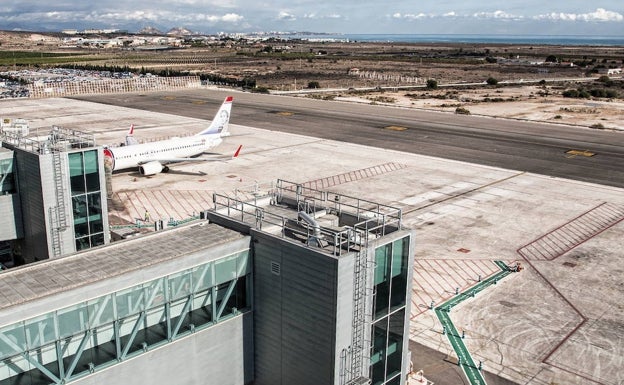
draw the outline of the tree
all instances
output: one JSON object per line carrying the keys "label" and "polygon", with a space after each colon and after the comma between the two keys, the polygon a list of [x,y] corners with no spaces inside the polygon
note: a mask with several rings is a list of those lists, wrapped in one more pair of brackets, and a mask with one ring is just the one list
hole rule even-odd
{"label": "tree", "polygon": [[489,77],[486,81],[487,84],[490,85],[496,85],[498,84],[498,80],[492,77]]}
{"label": "tree", "polygon": [[434,79],[428,79],[426,83],[426,88],[429,89],[436,89],[438,86],[438,82]]}
{"label": "tree", "polygon": [[316,89],[320,88],[320,83],[317,81],[309,81],[308,84],[307,88],[312,89]]}
{"label": "tree", "polygon": [[557,57],[554,55],[550,55],[546,57],[545,62],[555,63],[558,62]]}
{"label": "tree", "polygon": [[612,86],[614,82],[610,78],[610,77],[606,75],[603,75],[598,78],[598,81],[604,83],[605,86],[610,87]]}

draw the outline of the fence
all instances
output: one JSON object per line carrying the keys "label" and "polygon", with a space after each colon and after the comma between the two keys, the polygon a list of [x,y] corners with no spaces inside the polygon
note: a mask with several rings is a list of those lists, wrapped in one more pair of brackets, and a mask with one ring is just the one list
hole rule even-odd
{"label": "fence", "polygon": [[127,92],[156,91],[164,91],[185,88],[201,88],[201,81],[199,76],[183,76],[181,77],[146,77],[127,79],[109,79],[77,82],[73,81],[53,82],[39,82],[28,86],[29,96],[34,98],[61,97],[75,95],[116,93]]}

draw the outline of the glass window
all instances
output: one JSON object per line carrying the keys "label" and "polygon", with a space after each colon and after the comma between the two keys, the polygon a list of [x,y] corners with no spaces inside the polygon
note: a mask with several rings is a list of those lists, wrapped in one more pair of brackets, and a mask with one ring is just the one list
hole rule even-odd
{"label": "glass window", "polygon": [[383,282],[388,281],[388,266],[389,252],[392,245],[388,244],[380,247],[375,250],[375,277],[374,284],[377,285]]}
{"label": "glass window", "polygon": [[15,193],[15,187],[13,167],[13,158],[9,159],[0,159],[0,195],[7,194]]}
{"label": "glass window", "polygon": [[192,270],[186,270],[168,277],[169,293],[169,297],[171,300],[181,298],[187,297],[192,291],[191,280],[192,274]]}
{"label": "glass window", "polygon": [[390,289],[389,274],[389,261],[391,254],[391,243],[380,247],[375,250],[375,268],[374,313],[375,319],[385,316],[388,312]]}
{"label": "glass window", "polygon": [[84,170],[86,185],[86,191],[91,192],[100,190],[100,180],[98,170],[98,165],[97,150],[84,151]]}
{"label": "glass window", "polygon": [[214,263],[210,262],[203,265],[197,267],[192,270],[192,276],[194,287],[194,291],[196,292],[204,290],[213,286],[212,271],[213,264]]}
{"label": "glass window", "polygon": [[215,262],[215,284],[219,284],[230,281],[237,278],[237,255],[232,255],[225,258],[220,259]]}
{"label": "glass window", "polygon": [[387,378],[390,378],[401,372],[401,366],[403,357],[402,352],[404,326],[405,310],[403,309],[390,315],[389,318],[388,343],[387,348],[387,365],[386,374]]}
{"label": "glass window", "polygon": [[249,259],[249,251],[247,250],[238,254],[237,267],[238,276],[246,275],[251,273],[251,265]]}
{"label": "glass window", "polygon": [[405,272],[407,268],[407,256],[409,249],[409,237],[405,237],[407,238],[400,239],[393,242],[392,247],[392,255],[391,276],[394,277],[399,275]]}
{"label": "glass window", "polygon": [[56,340],[56,332],[54,322],[55,318],[53,313],[48,313],[36,318],[26,321],[24,325],[27,345],[30,350],[35,349],[52,342]]}
{"label": "glass window", "polygon": [[76,249],[77,251],[90,248],[90,243],[88,235],[87,237],[77,238],[76,239]]}
{"label": "glass window", "polygon": [[68,154],[69,167],[70,171],[70,177],[71,191],[72,195],[80,194],[85,192],[84,170],[82,153],[78,152],[79,153],[72,153]]}
{"label": "glass window", "polygon": [[0,329],[0,359],[21,353],[27,349],[23,322],[22,322]]}
{"label": "glass window", "polygon": [[86,330],[89,326],[88,307],[82,303],[77,305],[60,310],[57,313],[59,328],[59,337],[63,338],[78,334]]}
{"label": "glass window", "polygon": [[393,242],[391,277],[391,290],[390,307],[391,311],[398,309],[406,304],[407,294],[408,266],[409,256],[409,237],[404,238]]}
{"label": "glass window", "polygon": [[89,323],[91,327],[99,326],[107,323],[111,323],[115,319],[113,307],[113,295],[109,294],[90,301],[87,304],[89,316]]}
{"label": "glass window", "polygon": [[86,217],[88,216],[86,196],[84,195],[77,195],[72,197],[72,206],[75,222],[81,220],[86,221]]}
{"label": "glass window", "polygon": [[101,232],[100,234],[96,234],[90,237],[91,247],[99,246],[104,244],[104,236]]}
{"label": "glass window", "polygon": [[102,232],[102,217],[101,196],[99,192],[87,194],[87,204],[86,202],[88,217],[89,215],[90,226],[93,230],[90,231],[93,233],[98,232]]}
{"label": "glass window", "polygon": [[132,314],[135,314],[143,310],[145,301],[144,291],[142,285],[139,285],[119,292],[115,294],[116,299],[116,303],[117,317],[122,318]]}
{"label": "glass window", "polygon": [[164,304],[166,300],[165,282],[165,278],[161,278],[152,281],[144,285],[146,298],[146,308],[150,308]]}

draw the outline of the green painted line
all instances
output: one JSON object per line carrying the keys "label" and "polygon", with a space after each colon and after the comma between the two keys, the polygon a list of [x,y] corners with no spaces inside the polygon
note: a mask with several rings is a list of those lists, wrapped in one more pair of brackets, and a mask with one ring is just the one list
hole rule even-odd
{"label": "green painted line", "polygon": [[449,313],[452,308],[466,299],[474,297],[475,295],[491,285],[495,285],[497,281],[505,277],[513,272],[503,261],[495,261],[493,262],[502,270],[452,298],[435,308],[435,312],[443,327],[446,332],[447,337],[458,357],[460,361],[460,365],[471,385],[487,385],[481,372],[475,363],[463,341],[462,337],[458,332],[451,320]]}

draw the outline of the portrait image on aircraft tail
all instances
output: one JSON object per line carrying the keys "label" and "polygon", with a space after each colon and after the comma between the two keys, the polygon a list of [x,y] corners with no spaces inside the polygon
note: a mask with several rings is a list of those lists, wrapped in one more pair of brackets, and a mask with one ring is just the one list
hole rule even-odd
{"label": "portrait image on aircraft tail", "polygon": [[178,137],[160,141],[144,143],[138,143],[134,136],[134,125],[131,126],[126,136],[125,145],[118,147],[104,147],[104,154],[113,171],[137,168],[141,175],[149,176],[168,171],[168,164],[190,161],[196,162],[201,161],[222,161],[236,157],[240,154],[241,144],[232,156],[222,156],[200,157],[205,152],[220,145],[224,137],[229,136],[229,120],[232,107],[233,97],[228,95],[210,124],[207,128],[194,135],[186,137]]}

